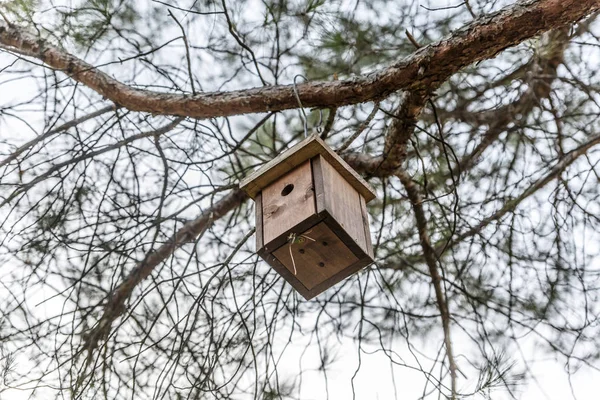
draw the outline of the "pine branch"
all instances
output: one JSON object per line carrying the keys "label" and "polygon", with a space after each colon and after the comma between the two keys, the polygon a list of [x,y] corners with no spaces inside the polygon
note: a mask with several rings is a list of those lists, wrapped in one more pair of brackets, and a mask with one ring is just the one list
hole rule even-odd
{"label": "pine branch", "polygon": [[[386,68],[371,74],[345,80],[325,82],[310,82],[298,86],[299,97],[305,107],[336,107],[381,99],[399,90],[427,90],[440,84],[462,68],[476,62],[494,57],[499,52],[546,31],[570,24],[600,9],[600,0],[525,0],[486,16],[481,17],[437,43],[422,47],[411,55]],[[9,48],[16,53],[41,60],[50,67],[61,71],[113,102],[132,111],[203,118],[274,111],[297,108],[297,103],[291,85],[281,85],[225,92],[205,93],[192,96],[182,94],[162,93],[135,88],[120,82],[86,62],[28,32],[23,27],[11,26],[0,20],[0,44]]]}

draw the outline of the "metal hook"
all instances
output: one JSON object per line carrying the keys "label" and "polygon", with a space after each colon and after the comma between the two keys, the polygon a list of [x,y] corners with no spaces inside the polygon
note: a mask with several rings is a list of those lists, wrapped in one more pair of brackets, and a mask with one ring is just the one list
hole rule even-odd
{"label": "metal hook", "polygon": [[303,123],[304,133],[305,137],[308,137],[308,126],[307,117],[298,93],[297,87],[296,80],[298,77],[302,77],[306,82],[309,82],[307,78],[301,74],[297,74],[293,79],[293,88],[294,94],[299,106],[300,110],[300,118],[302,119]]}
{"label": "metal hook", "polygon": [[323,131],[323,126],[322,128],[323,120],[323,110],[321,109],[319,109],[319,120],[316,127],[317,133],[321,134]]}

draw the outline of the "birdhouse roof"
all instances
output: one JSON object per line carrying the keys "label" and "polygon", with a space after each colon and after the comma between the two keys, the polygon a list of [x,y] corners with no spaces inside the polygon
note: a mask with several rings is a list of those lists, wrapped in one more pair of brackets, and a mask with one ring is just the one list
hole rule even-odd
{"label": "birdhouse roof", "polygon": [[366,202],[368,202],[376,197],[375,191],[370,187],[371,186],[322,140],[317,135],[311,135],[305,139],[279,155],[241,181],[239,187],[247,193],[253,199],[264,188],[277,179],[302,163],[318,155],[320,155],[336,169],[344,178],[349,183],[363,196]]}

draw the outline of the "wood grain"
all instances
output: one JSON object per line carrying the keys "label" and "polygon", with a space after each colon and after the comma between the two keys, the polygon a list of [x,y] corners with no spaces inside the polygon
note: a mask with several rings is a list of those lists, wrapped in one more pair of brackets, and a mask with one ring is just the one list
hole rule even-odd
{"label": "wood grain", "polygon": [[315,193],[315,205],[317,214],[320,214],[326,210],[325,203],[325,190],[323,178],[322,165],[322,159],[319,155],[311,159],[311,163],[313,178],[313,182]]}
{"label": "wood grain", "polygon": [[[278,179],[274,181],[262,191],[263,233],[264,244],[267,244],[298,224],[316,214],[314,194],[310,161],[307,160],[296,168],[283,175]],[[286,195],[281,194],[287,185],[294,185],[290,193]]]}
{"label": "wood grain", "polygon": [[330,214],[339,224],[346,233],[367,253],[364,222],[361,209],[361,196],[328,161],[321,159],[320,163],[325,191],[324,196],[325,208]]}
{"label": "wood grain", "polygon": [[305,299],[309,299],[314,297],[322,293],[328,289],[362,269],[372,263],[373,260],[368,258],[360,259],[351,265],[335,274],[324,281],[315,286],[309,291],[305,294],[301,292]]}
{"label": "wood grain", "polygon": [[[302,233],[308,238],[303,238],[303,243],[296,243],[291,246],[292,253],[296,267],[296,277],[309,291],[323,282],[336,275],[358,261],[358,259],[323,221],[312,228]],[[289,272],[294,273],[294,266],[290,254],[290,245],[286,243],[274,252],[272,253],[277,259]]]}
{"label": "wood grain", "polygon": [[255,222],[256,252],[263,248],[264,244],[263,218],[262,203],[262,196],[260,192],[255,198]]}
{"label": "wood grain", "polygon": [[365,243],[366,247],[365,250],[372,260],[375,258],[374,255],[371,237],[369,219],[365,201],[364,198],[360,197],[361,213],[362,213],[363,223],[365,234]]}

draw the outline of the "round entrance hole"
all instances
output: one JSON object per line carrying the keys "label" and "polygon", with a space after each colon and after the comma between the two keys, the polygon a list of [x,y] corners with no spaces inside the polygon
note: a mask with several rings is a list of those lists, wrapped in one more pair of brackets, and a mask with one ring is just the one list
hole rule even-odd
{"label": "round entrance hole", "polygon": [[294,185],[292,184],[287,184],[283,189],[281,193],[281,196],[286,196],[290,194],[293,190],[294,189]]}
{"label": "round entrance hole", "polygon": [[319,267],[325,267],[325,264],[323,262],[319,262],[318,266],[319,264]]}

